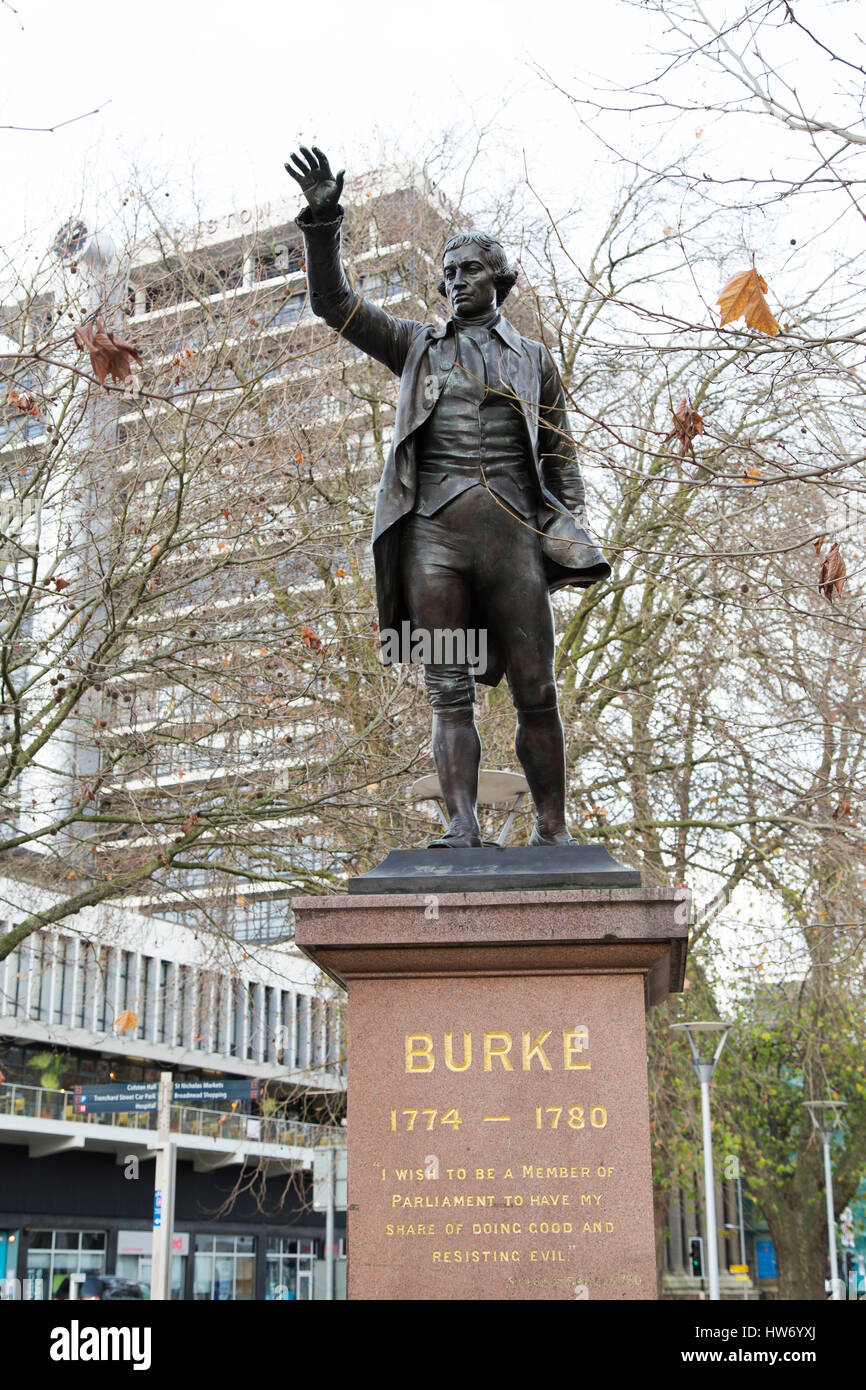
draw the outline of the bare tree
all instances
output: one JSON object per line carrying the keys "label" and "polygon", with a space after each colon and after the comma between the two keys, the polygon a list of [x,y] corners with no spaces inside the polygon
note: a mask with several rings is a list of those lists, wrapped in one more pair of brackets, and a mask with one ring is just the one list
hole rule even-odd
{"label": "bare tree", "polygon": [[[640,85],[597,93],[560,84],[578,120],[587,123],[622,170],[621,192],[592,253],[579,241],[577,218],[550,220],[527,244],[541,323],[562,364],[596,496],[594,512],[618,561],[607,591],[591,590],[564,615],[560,668],[572,701],[573,792],[589,831],[628,856],[636,849],[649,877],[687,879],[699,891],[691,984],[681,1009],[718,1009],[725,992],[715,967],[731,895],[747,885],[781,918],[795,994],[743,987],[739,1018],[750,1061],[738,1086],[735,1043],[727,1071],[731,1144],[777,1238],[785,1296],[819,1296],[823,1266],[818,1169],[801,1095],[829,1087],[852,1107],[838,1197],[843,1206],[863,1158],[864,1132],[850,1028],[862,999],[863,792],[864,510],[862,342],[861,94],[856,35],[830,44],[796,4],[754,3],[721,26],[696,2],[656,7],[667,50]],[[682,1181],[690,1108],[662,1014],[653,1027],[654,1122],[660,1207],[671,1182]],[[794,77],[798,49],[826,68],[821,107],[808,105],[812,67]],[[621,113],[639,114],[645,144],[621,143]],[[787,1169],[779,1156],[785,1143],[800,1157]],[[786,1108],[784,1125],[767,1098]]]}
{"label": "bare tree", "polygon": [[[149,245],[125,267],[81,227],[65,228],[52,293],[32,290],[6,306],[3,354],[8,396],[3,457],[5,502],[2,648],[4,853],[20,887],[16,921],[0,945],[5,954],[33,930],[99,901],[124,895],[141,904],[180,896],[215,926],[236,914],[247,893],[277,893],[332,884],[390,833],[393,797],[423,754],[409,731],[418,694],[412,676],[380,666],[364,540],[387,400],[362,365],[354,371],[306,315],[303,274],[293,248],[252,236],[209,248],[154,224]],[[26,881],[57,890],[52,910],[26,911]],[[406,293],[396,259],[386,281],[369,285],[370,293]],[[375,202],[379,220],[397,217],[383,196]]]}

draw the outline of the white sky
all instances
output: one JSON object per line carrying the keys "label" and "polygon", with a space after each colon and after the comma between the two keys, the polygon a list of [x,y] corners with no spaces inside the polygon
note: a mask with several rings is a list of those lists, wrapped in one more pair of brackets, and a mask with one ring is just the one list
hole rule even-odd
{"label": "white sky", "polygon": [[135,163],[166,183],[181,212],[192,180],[210,214],[298,191],[281,167],[298,142],[319,144],[352,173],[360,173],[378,135],[398,136],[406,153],[414,154],[455,121],[465,125],[494,118],[490,155],[519,158],[522,145],[546,195],[581,188],[590,151],[561,95],[546,91],[531,69],[534,61],[569,82],[579,68],[619,76],[629,68],[629,54],[647,23],[631,8],[625,26],[617,3],[486,0],[467,5],[422,5],[409,0],[331,0],[315,7],[271,0],[151,0],[134,6],[99,0],[13,0],[18,16],[0,6],[3,73],[0,125],[46,126],[100,106],[100,113],[51,134],[0,131],[3,189],[0,234],[7,246],[26,226],[49,234],[84,199],[84,207],[130,182]]}
{"label": "white sky", "polygon": [[[413,0],[330,0],[315,7],[266,0],[150,0],[135,5],[106,0],[0,0],[0,51],[3,57],[0,127],[47,126],[100,107],[100,111],[50,134],[0,128],[0,246],[19,265],[26,242],[41,252],[70,213],[82,213],[90,227],[104,226],[130,187],[161,188],[168,224],[179,226],[285,196],[301,207],[301,194],[282,166],[298,143],[319,145],[352,176],[373,167],[381,139],[398,142],[405,157],[421,157],[451,127],[487,129],[483,156],[472,172],[473,186],[495,187],[500,172],[521,176],[525,160],[538,195],[556,214],[575,207],[607,212],[607,190],[618,171],[614,161],[579,123],[568,101],[537,75],[540,67],[571,93],[648,78],[662,62],[649,55],[671,49],[661,18],[623,0],[476,0],[469,4],[423,4]],[[752,123],[731,115],[715,120],[689,115],[665,131],[658,154],[662,162],[696,144],[715,171],[738,173],[753,162],[759,174],[785,158]],[[808,105],[832,106],[831,65],[818,55],[786,65],[809,44],[789,25],[761,36],[786,77],[794,77]],[[863,0],[799,2],[798,11],[830,43],[855,60],[862,57]],[[635,151],[660,134],[650,116],[618,121],[614,139]],[[699,101],[706,79],[695,62],[672,78],[669,91]],[[703,0],[711,16],[739,15],[743,0]],[[801,138],[791,167],[813,159]],[[834,75],[852,80],[852,74],[836,64]],[[677,221],[674,204],[664,220]]]}

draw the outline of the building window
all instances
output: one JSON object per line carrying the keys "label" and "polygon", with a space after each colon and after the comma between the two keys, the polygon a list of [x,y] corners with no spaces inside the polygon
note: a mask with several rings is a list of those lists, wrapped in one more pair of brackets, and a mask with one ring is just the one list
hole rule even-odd
{"label": "building window", "polygon": [[265,1299],[269,1301],[311,1301],[313,1297],[313,1288],[315,1249],[315,1241],[283,1238],[272,1238],[267,1240]]}
{"label": "building window", "polygon": [[294,931],[294,923],[289,900],[285,898],[246,898],[242,907],[235,916],[234,933],[237,940],[251,940],[268,941],[292,938]]}
{"label": "building window", "polygon": [[65,1231],[48,1229],[34,1231],[27,1253],[26,1275],[29,1292],[25,1289],[25,1297],[50,1300],[54,1297],[64,1279],[74,1273],[105,1273],[105,1233],[98,1231]]}
{"label": "building window", "polygon": [[159,1012],[159,1020],[156,1040],[173,1045],[175,1041],[176,1013],[176,967],[174,962],[160,960]]}
{"label": "building window", "polygon": [[295,323],[303,315],[306,299],[306,292],[297,292],[286,298],[282,305],[274,308],[273,312],[266,310],[267,317],[266,326],[270,328],[278,325]]}
{"label": "building window", "polygon": [[[117,1254],[116,1271],[117,1276],[142,1285],[149,1292],[152,1280],[152,1261],[151,1256],[128,1254]],[[183,1255],[173,1255],[171,1263],[171,1292],[170,1296],[173,1301],[181,1301],[183,1297],[186,1259]]]}
{"label": "building window", "polygon": [[281,276],[299,271],[301,267],[301,258],[299,249],[285,243],[281,243],[257,253],[255,260],[255,278],[260,281]]}
{"label": "building window", "polygon": [[310,1023],[311,1001],[309,995],[303,994],[298,996],[297,1019],[297,1032],[296,1065],[303,1070],[310,1070]]}
{"label": "building window", "polygon": [[399,293],[407,287],[405,278],[393,270],[389,275],[377,273],[361,276],[359,282],[359,292],[366,298],[375,301],[380,301]]}
{"label": "building window", "polygon": [[[153,1235],[151,1230],[119,1230],[117,1241],[116,1275],[145,1286],[148,1298],[152,1279],[152,1253]],[[182,1301],[190,1239],[189,1234],[175,1232],[172,1237],[171,1282],[171,1300]]]}
{"label": "building window", "polygon": [[157,960],[152,957],[143,957],[141,965],[140,994],[136,1011],[139,1015],[141,1035],[151,1041],[155,1040],[156,1033],[157,999]]}
{"label": "building window", "polygon": [[198,1301],[251,1301],[254,1297],[254,1277],[255,1261],[254,1240],[252,1236],[199,1236],[195,1240],[194,1299]]}

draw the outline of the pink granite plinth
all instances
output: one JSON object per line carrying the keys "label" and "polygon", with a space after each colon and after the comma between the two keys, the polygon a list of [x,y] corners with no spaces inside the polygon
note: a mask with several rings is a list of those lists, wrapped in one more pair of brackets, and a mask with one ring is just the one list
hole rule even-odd
{"label": "pink granite plinth", "polygon": [[348,990],[348,1199],[349,1297],[355,1299],[653,1299],[656,1294],[645,1032],[645,1008],[683,987],[689,904],[682,893],[637,889],[301,898],[294,901],[298,947]]}

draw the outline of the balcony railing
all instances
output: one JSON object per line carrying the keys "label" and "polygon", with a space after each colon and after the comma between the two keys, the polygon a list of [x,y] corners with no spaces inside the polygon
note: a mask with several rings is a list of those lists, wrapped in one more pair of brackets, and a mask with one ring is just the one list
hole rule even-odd
{"label": "balcony railing", "polygon": [[[229,1141],[250,1142],[307,1148],[314,1148],[346,1143],[346,1131],[339,1127],[313,1124],[282,1117],[203,1109],[185,1104],[172,1104],[170,1126],[172,1133]],[[110,1125],[142,1130],[155,1131],[157,1121],[156,1110],[89,1114],[76,1114],[73,1108],[73,1092],[8,1083],[0,1085],[0,1114],[23,1118],[37,1118],[94,1125]]]}

